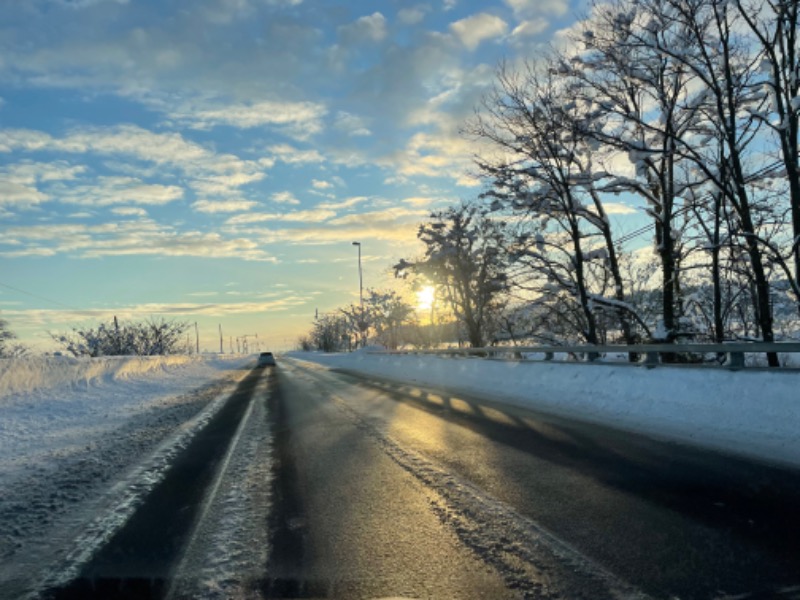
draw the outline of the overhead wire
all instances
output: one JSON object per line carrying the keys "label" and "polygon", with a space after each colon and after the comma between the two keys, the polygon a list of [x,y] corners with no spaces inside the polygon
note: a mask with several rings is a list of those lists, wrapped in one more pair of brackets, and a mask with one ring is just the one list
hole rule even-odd
{"label": "overhead wire", "polygon": [[81,310],[73,306],[48,298],[16,287],[5,283],[0,282],[0,286],[28,296],[34,298],[59,306],[65,308],[76,311]]}

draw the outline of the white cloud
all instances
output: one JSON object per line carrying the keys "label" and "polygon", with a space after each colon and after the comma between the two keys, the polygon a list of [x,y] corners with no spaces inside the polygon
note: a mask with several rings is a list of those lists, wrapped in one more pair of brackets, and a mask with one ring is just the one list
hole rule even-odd
{"label": "white cloud", "polygon": [[[71,154],[97,154],[105,156],[123,157],[152,163],[159,167],[181,170],[188,178],[187,184],[201,194],[227,196],[237,192],[239,187],[264,178],[264,167],[256,161],[243,160],[233,154],[219,154],[176,133],[157,133],[132,125],[121,125],[113,127],[78,128],[62,137],[54,137],[41,131],[22,129],[0,129],[0,152],[59,152]],[[68,173],[74,175],[83,171],[64,167],[63,180]]]}
{"label": "white cloud", "polygon": [[230,315],[245,314],[262,315],[269,312],[277,312],[307,305],[311,299],[295,294],[289,294],[284,297],[269,301],[219,302],[152,303],[81,310],[19,309],[4,310],[4,314],[14,318],[16,322],[25,322],[39,326],[60,327],[67,323],[79,323],[87,320],[110,321],[115,316],[121,319],[130,320],[146,319],[154,315],[181,316],[205,316],[222,317]]}
{"label": "white cloud", "polygon": [[59,200],[69,203],[87,206],[107,206],[119,204],[162,205],[181,199],[184,194],[183,188],[177,186],[145,183],[138,179],[130,177],[111,176],[100,177],[92,184],[69,186],[58,185],[53,187],[53,193],[57,192]]}
{"label": "white cloud", "polygon": [[300,201],[289,191],[280,191],[272,194],[271,198],[275,203],[294,205],[299,205]]}
{"label": "white cloud", "polygon": [[378,211],[355,213],[334,219],[330,221],[330,225],[356,225],[373,226],[377,224],[397,224],[398,221],[406,220],[410,217],[414,220],[426,217],[429,211],[417,209],[412,209],[401,207],[395,207]]}
{"label": "white cloud", "polygon": [[274,257],[264,252],[261,245],[250,239],[241,237],[225,237],[221,234],[196,231],[179,231],[148,219],[141,219],[96,225],[80,224],[66,224],[8,227],[1,244],[23,246],[9,251],[0,251],[0,255],[10,256],[9,252],[26,252],[30,255],[43,255],[64,254],[81,258],[94,258],[106,256],[140,255],[163,256],[192,256],[210,258],[232,257],[246,260],[278,262]]}
{"label": "white cloud", "polygon": [[512,10],[516,18],[520,20],[525,20],[544,14],[559,16],[564,16],[569,11],[569,0],[505,0],[505,2]]}
{"label": "white cloud", "polygon": [[208,129],[216,126],[225,125],[245,129],[269,126],[281,126],[294,137],[304,139],[322,130],[322,119],[328,111],[323,104],[312,102],[292,102],[264,101],[250,104],[230,104],[214,108],[190,105],[169,112],[168,116],[178,122],[197,129]]}
{"label": "white cloud", "polygon": [[33,185],[38,182],[61,181],[74,180],[86,171],[86,167],[80,165],[74,166],[62,161],[56,161],[48,163],[26,160],[0,168],[0,175],[7,181],[25,185]]}
{"label": "white cloud", "polygon": [[423,208],[424,207],[428,207],[436,201],[432,198],[426,197],[410,197],[402,200],[403,203],[411,205],[411,206]]}
{"label": "white cloud", "polygon": [[420,22],[424,19],[426,14],[430,11],[430,7],[427,5],[418,5],[408,8],[404,8],[398,11],[397,16],[400,23],[407,25],[414,25]]}
{"label": "white cloud", "polygon": [[128,4],[129,0],[55,0],[55,3],[68,8],[75,9],[83,9],[95,6],[100,4],[107,3],[123,5]]}
{"label": "white cloud", "polygon": [[192,208],[203,213],[220,213],[245,211],[250,209],[257,204],[257,202],[248,200],[223,200],[219,201],[199,200],[192,204]]}
{"label": "white cloud", "polygon": [[257,213],[238,215],[232,217],[226,221],[226,225],[237,225],[264,222],[306,222],[316,223],[325,221],[336,216],[336,212],[329,210],[320,210],[314,209],[308,210],[295,211],[284,213]]}
{"label": "white cloud", "polygon": [[312,179],[312,186],[314,189],[321,190],[331,189],[335,186],[333,184],[327,181],[322,180]]}
{"label": "white cloud", "polygon": [[376,12],[371,15],[361,17],[352,23],[338,28],[339,34],[342,41],[347,45],[368,42],[379,42],[385,38],[387,34],[386,18],[380,12]]}
{"label": "white cloud", "polygon": [[618,203],[608,202],[604,202],[603,207],[606,213],[609,214],[625,215],[630,214],[638,214],[639,211],[632,207],[624,204]]}
{"label": "white cloud", "polygon": [[345,133],[351,137],[362,137],[371,136],[372,132],[366,125],[365,119],[356,115],[343,111],[339,111],[334,122],[334,128]]}
{"label": "white cloud", "polygon": [[43,193],[32,187],[22,185],[9,181],[0,181],[0,205],[12,205],[22,208],[33,206],[51,199],[48,195]]}
{"label": "white cloud", "polygon": [[305,150],[301,150],[287,144],[279,144],[268,147],[268,150],[274,154],[275,159],[279,160],[287,164],[307,164],[324,162],[324,157],[315,149]]}
{"label": "white cloud", "polygon": [[366,196],[357,196],[355,197],[351,197],[345,200],[336,202],[323,202],[317,205],[316,209],[331,210],[339,210],[345,208],[350,208],[369,200]]}
{"label": "white cloud", "polygon": [[138,216],[143,217],[147,216],[147,212],[144,208],[138,207],[115,207],[111,209],[112,213],[122,216]]}
{"label": "white cloud", "polygon": [[486,13],[479,13],[450,24],[450,29],[469,50],[474,50],[484,41],[503,36],[507,30],[507,23],[497,16]]}
{"label": "white cloud", "polygon": [[535,18],[533,19],[523,21],[513,29],[512,36],[519,38],[522,37],[533,37],[540,34],[545,31],[546,31],[549,26],[549,22],[543,18]]}

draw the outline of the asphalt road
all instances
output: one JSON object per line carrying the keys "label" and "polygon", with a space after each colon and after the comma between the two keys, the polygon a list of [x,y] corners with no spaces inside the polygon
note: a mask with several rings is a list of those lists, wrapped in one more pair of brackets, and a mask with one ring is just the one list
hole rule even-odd
{"label": "asphalt road", "polygon": [[[247,473],[249,493],[263,498],[249,507],[244,545],[250,558],[231,563],[230,569],[246,563],[250,572],[231,575],[234,593],[217,590],[215,597],[290,598],[660,598],[667,599],[800,598],[800,473],[661,442],[605,428],[577,423],[445,392],[367,379],[284,357],[276,369],[253,370],[223,408],[180,457],[148,499],[72,582],[45,594],[51,598],[201,598],[199,580],[231,498],[224,493]],[[253,444],[254,434],[266,432],[268,443]]]}
{"label": "asphalt road", "polygon": [[274,550],[273,570],[288,581],[306,582],[333,597],[403,596],[434,598],[578,597],[733,598],[800,598],[800,474],[595,426],[579,424],[495,404],[491,400],[457,397],[438,391],[370,380],[285,358],[278,372],[281,397],[277,399],[281,437],[277,439],[284,474],[282,511],[287,558],[281,559],[281,541]]}

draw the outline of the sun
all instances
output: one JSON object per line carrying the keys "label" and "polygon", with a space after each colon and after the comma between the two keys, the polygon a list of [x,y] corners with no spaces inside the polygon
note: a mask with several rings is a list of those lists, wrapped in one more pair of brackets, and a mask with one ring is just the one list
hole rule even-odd
{"label": "sun", "polygon": [[435,298],[435,288],[432,286],[425,286],[416,293],[417,297],[417,309],[420,311],[426,311],[432,308]]}

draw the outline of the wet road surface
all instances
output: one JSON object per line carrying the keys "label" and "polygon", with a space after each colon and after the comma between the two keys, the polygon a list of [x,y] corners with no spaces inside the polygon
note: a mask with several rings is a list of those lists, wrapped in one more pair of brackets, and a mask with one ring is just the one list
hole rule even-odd
{"label": "wet road surface", "polygon": [[[51,598],[95,598],[198,597],[197,589],[211,597],[284,598],[754,598],[800,598],[800,473],[584,424],[440,391],[360,377],[284,357],[276,369],[254,370],[129,521],[66,586],[48,591]],[[191,579],[214,547],[199,539],[220,511],[213,508],[245,467],[230,458],[233,449],[264,428],[269,430],[269,452],[260,451],[247,460],[263,463],[254,486],[269,499],[253,506],[247,526],[257,533],[245,544],[259,560],[250,560],[249,573],[231,577],[236,594],[194,586]]]}

